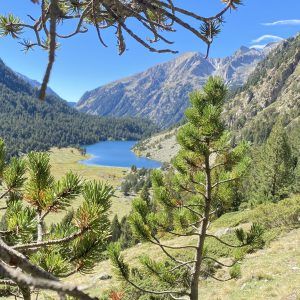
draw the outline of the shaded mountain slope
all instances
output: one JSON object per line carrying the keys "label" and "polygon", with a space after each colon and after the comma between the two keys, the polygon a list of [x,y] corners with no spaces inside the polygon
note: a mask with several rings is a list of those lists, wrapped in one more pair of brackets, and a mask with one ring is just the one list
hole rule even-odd
{"label": "shaded mountain slope", "polygon": [[109,138],[118,139],[137,139],[152,132],[154,128],[150,122],[143,120],[135,120],[128,118],[121,119],[109,118],[103,118],[95,116],[87,116],[70,107],[66,102],[55,96],[49,95],[45,101],[38,100],[36,96],[37,91],[17,75],[0,60],[0,137],[5,139],[7,147],[8,155],[15,155],[33,150],[46,150],[50,147],[55,146],[64,146],[84,144],[88,144]]}

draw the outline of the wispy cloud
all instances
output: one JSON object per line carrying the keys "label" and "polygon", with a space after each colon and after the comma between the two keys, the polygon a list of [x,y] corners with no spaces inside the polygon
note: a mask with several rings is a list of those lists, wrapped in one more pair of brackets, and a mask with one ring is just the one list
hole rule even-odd
{"label": "wispy cloud", "polygon": [[264,41],[273,42],[277,42],[283,40],[283,38],[275,35],[266,34],[268,35],[263,35],[256,39],[252,40],[253,45],[254,44],[259,43]]}
{"label": "wispy cloud", "polygon": [[262,25],[267,26],[293,26],[300,25],[300,19],[293,19],[289,20],[280,20],[272,22],[266,23],[262,23]]}
{"label": "wispy cloud", "polygon": [[253,45],[249,47],[252,49],[263,49],[268,45],[266,44],[259,45],[258,43],[257,45]]}

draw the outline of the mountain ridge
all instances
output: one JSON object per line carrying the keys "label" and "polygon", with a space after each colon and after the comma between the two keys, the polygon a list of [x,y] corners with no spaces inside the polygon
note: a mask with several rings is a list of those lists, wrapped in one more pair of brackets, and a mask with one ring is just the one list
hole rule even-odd
{"label": "mountain ridge", "polygon": [[56,146],[60,147],[71,146],[77,146],[85,144],[90,144],[110,138],[115,139],[140,139],[144,134],[148,134],[156,128],[148,121],[129,118],[118,119],[95,116],[87,116],[70,107],[66,101],[53,95],[47,95],[45,101],[38,100],[38,91],[32,87],[29,83],[21,78],[0,59],[0,137],[4,139],[6,144],[8,156],[20,155],[29,151],[36,150],[47,150],[51,147]]}
{"label": "mountain ridge", "polygon": [[[284,125],[287,129],[291,143],[295,149],[299,147],[300,135],[300,34],[283,42],[262,61],[258,63],[254,71],[249,77],[245,85],[229,95],[227,102],[225,103],[223,115],[224,121],[228,128],[232,133],[233,138],[232,143],[236,140],[245,139],[256,145],[263,143],[267,139],[272,128],[276,121],[282,120]],[[159,133],[139,143],[135,148],[136,153],[164,162],[169,162],[178,152],[179,146],[176,140],[176,135],[178,128]]]}
{"label": "mountain ridge", "polygon": [[239,87],[245,82],[257,63],[263,59],[268,51],[269,47],[264,50],[252,49],[243,46],[231,56],[223,58],[211,58],[205,59],[204,55],[198,52],[188,52],[181,55],[170,61],[156,65],[144,71],[122,79],[114,81],[105,85],[85,93],[78,102],[76,108],[80,111],[91,114],[104,116],[108,115],[117,116],[135,116],[146,117],[163,128],[168,127],[180,121],[188,104],[188,95],[192,90],[201,88],[208,76],[215,75],[220,75],[233,88]]}

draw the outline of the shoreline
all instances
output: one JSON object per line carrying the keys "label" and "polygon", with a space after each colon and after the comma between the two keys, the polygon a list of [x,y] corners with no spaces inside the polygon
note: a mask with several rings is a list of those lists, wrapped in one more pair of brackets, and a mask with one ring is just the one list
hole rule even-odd
{"label": "shoreline", "polygon": [[[157,169],[162,167],[163,163],[160,161],[144,155],[138,154],[136,151],[136,146],[139,141],[128,141],[118,140],[120,141],[114,140],[116,141],[102,141],[98,143],[83,146],[85,149],[86,153],[82,159],[78,160],[78,164],[90,167],[111,168],[122,169],[126,169],[126,170],[130,169],[133,165],[140,169],[144,168],[149,169]],[[97,150],[98,149],[94,150],[95,154],[88,152],[88,148],[96,145],[105,143],[106,142],[130,142],[134,144],[128,149],[124,149],[123,153],[119,154],[122,155],[127,156],[127,151],[131,153],[134,157],[134,159],[130,157],[128,158],[128,162],[132,161],[132,163],[127,163],[127,161],[121,161],[120,164],[124,163],[127,165],[108,165],[111,161],[111,157],[106,153],[107,149],[104,148],[104,156],[109,158],[107,164],[105,161],[101,163],[101,155],[98,155]],[[100,159],[99,163],[91,161],[94,159]],[[143,161],[145,162],[143,166]],[[146,165],[149,164],[149,166]]]}

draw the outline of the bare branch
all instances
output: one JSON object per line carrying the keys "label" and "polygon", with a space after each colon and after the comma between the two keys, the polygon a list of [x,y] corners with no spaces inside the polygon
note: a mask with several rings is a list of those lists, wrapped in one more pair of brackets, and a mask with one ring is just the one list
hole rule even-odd
{"label": "bare branch", "polygon": [[206,256],[204,257],[203,258],[204,261],[206,259],[211,260],[220,265],[224,267],[228,267],[229,268],[234,266],[238,261],[235,261],[231,264],[230,265],[226,264],[223,263],[211,257]]}
{"label": "bare branch", "polygon": [[66,243],[71,241],[83,235],[87,230],[88,229],[82,229],[67,237],[59,239],[54,240],[42,241],[35,243],[24,244],[13,246],[12,248],[19,251],[23,250],[32,249],[36,249],[36,250],[42,247]]}
{"label": "bare branch", "polygon": [[214,235],[210,234],[206,234],[207,237],[211,237],[217,240],[221,243],[229,247],[234,248],[240,248],[246,246],[246,244],[234,245],[230,244],[226,242]]}
{"label": "bare branch", "polygon": [[212,185],[212,189],[220,185],[221,184],[222,184],[234,181],[238,179],[239,178],[232,178],[224,180],[214,183],[216,184],[214,184]]}
{"label": "bare branch", "polygon": [[47,279],[37,278],[24,274],[20,270],[11,268],[0,261],[0,275],[10,278],[19,285],[31,286],[31,287],[51,290],[55,291],[59,293],[67,294],[74,297],[78,299],[87,300],[92,300],[98,298],[93,298],[89,296],[83,292],[76,286],[71,285],[62,283],[58,281]]}
{"label": "bare branch", "polygon": [[235,278],[232,277],[225,279],[218,278],[208,272],[204,271],[202,272],[205,273],[207,276],[212,278],[218,281],[222,282],[226,282],[231,280]]}

